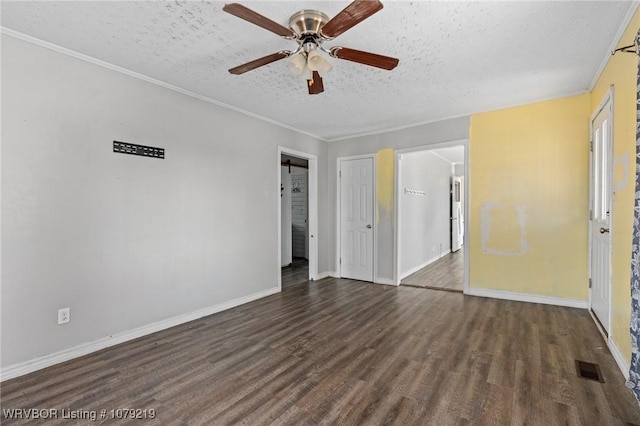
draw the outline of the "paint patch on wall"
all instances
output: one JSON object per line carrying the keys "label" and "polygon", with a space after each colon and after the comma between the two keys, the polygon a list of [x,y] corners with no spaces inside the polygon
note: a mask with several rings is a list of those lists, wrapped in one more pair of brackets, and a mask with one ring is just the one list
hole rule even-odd
{"label": "paint patch on wall", "polygon": [[487,202],[482,204],[481,209],[481,237],[482,249],[485,253],[503,256],[520,256],[526,254],[528,250],[528,243],[526,237],[526,208],[524,205],[509,203]]}
{"label": "paint patch on wall", "polygon": [[613,184],[614,190],[618,190],[626,188],[628,186],[629,178],[629,153],[625,153],[620,156],[615,158],[613,164]]}
{"label": "paint patch on wall", "polygon": [[377,199],[376,220],[379,221],[383,212],[388,215],[392,214],[394,207],[394,188],[395,182],[394,170],[395,154],[392,148],[380,150],[376,154],[376,193]]}

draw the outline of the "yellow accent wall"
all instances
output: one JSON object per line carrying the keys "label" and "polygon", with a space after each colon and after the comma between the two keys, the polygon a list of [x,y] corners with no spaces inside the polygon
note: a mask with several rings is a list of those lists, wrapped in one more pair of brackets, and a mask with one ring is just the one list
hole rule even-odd
{"label": "yellow accent wall", "polygon": [[376,194],[377,198],[376,219],[379,222],[381,213],[392,215],[394,208],[394,178],[395,150],[390,148],[379,150],[376,154]]}
{"label": "yellow accent wall", "polygon": [[388,277],[387,280],[392,281],[394,266],[393,262],[394,256],[394,248],[393,244],[394,234],[394,197],[395,185],[394,176],[395,152],[393,148],[380,149],[376,154],[376,195],[377,199],[376,212],[376,234],[377,238],[376,255],[375,281],[380,283],[380,277]]}
{"label": "yellow accent wall", "polygon": [[[612,246],[612,273],[611,330],[610,337],[628,364],[631,354],[631,345],[629,328],[631,300],[630,291],[630,269],[635,183],[636,99],[636,81],[638,58],[635,54],[618,53],[610,58],[591,93],[591,106],[590,113],[594,113],[609,89],[613,84],[614,98],[614,125],[613,129],[614,175],[614,194],[612,208],[612,224],[611,228]],[[618,47],[634,43],[635,35],[640,27],[640,8],[635,14],[624,32]]]}
{"label": "yellow accent wall", "polygon": [[470,129],[470,189],[469,212],[470,238],[469,275],[470,287],[584,301],[588,300],[588,268],[589,120],[591,109],[591,99],[589,94],[472,115]]}

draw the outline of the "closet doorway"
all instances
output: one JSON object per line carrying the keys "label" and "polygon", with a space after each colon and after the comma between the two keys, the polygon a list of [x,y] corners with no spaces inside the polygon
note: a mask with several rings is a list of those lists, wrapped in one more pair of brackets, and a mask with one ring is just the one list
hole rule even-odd
{"label": "closet doorway", "polygon": [[315,278],[315,262],[314,254],[317,250],[315,234],[313,230],[314,226],[312,219],[315,202],[314,180],[317,183],[317,177],[314,178],[315,170],[315,159],[307,157],[282,149],[279,160],[280,174],[280,253],[281,287],[285,287],[305,283]]}

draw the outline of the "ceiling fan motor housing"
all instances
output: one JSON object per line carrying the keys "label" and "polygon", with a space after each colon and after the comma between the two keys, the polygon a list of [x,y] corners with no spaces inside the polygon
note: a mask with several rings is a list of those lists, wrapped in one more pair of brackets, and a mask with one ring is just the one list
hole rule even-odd
{"label": "ceiling fan motor housing", "polygon": [[302,10],[291,16],[289,23],[290,28],[297,34],[298,38],[307,35],[318,35],[320,30],[329,20],[328,15],[316,10]]}

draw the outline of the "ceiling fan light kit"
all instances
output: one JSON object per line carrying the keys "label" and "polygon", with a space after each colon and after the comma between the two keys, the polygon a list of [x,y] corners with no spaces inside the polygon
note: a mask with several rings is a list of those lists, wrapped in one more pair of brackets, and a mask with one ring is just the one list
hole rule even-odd
{"label": "ceiling fan light kit", "polygon": [[292,51],[281,51],[246,63],[230,69],[229,73],[238,75],[284,58],[291,57],[287,67],[295,75],[304,77],[308,84],[309,94],[318,94],[324,91],[322,79],[332,68],[331,63],[324,58],[320,52],[324,52],[334,58],[346,60],[387,70],[392,70],[398,65],[399,59],[338,46],[327,49],[323,47],[323,43],[333,39],[369,17],[383,8],[382,3],[378,0],[355,0],[330,20],[326,14],[316,10],[302,10],[293,14],[289,20],[289,29],[238,3],[227,4],[223,7],[224,11],[270,31],[286,39],[297,41],[298,47]]}
{"label": "ceiling fan light kit", "polygon": [[307,59],[303,53],[293,55],[291,59],[288,63],[288,68],[294,75],[299,76],[304,76],[310,80],[312,71],[307,65]]}

